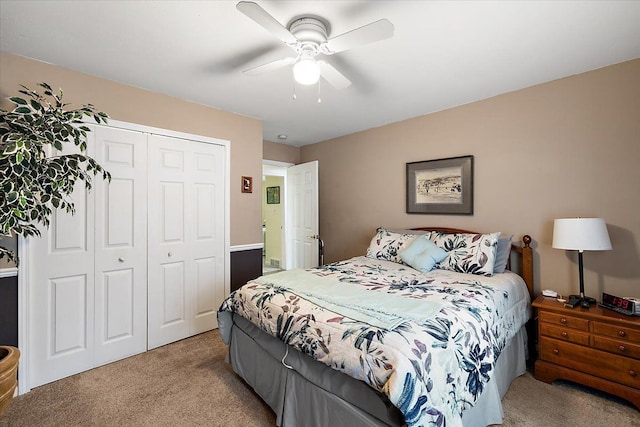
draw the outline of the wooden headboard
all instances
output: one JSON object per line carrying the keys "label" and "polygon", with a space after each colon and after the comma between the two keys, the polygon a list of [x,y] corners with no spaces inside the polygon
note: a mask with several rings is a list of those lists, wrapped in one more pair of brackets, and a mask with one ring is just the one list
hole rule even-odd
{"label": "wooden headboard", "polygon": [[[518,253],[521,259],[521,263],[519,275],[523,278],[526,284],[532,301],[535,297],[534,292],[533,261],[533,251],[530,245],[532,241],[531,235],[524,235],[521,242],[516,242],[512,243],[512,252]],[[434,231],[444,233],[460,233],[483,234],[475,231],[454,228],[438,227],[418,227],[411,230]],[[510,257],[508,266],[511,267],[511,257]]]}

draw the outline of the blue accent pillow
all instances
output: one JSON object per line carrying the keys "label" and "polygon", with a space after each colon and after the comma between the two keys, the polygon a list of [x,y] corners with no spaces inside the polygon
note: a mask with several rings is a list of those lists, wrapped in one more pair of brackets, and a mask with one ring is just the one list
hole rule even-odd
{"label": "blue accent pillow", "polygon": [[447,252],[431,241],[428,236],[420,236],[414,240],[411,244],[400,252],[399,255],[403,262],[409,265],[415,269],[425,273],[430,271],[434,268],[436,264],[444,260],[448,256]]}
{"label": "blue accent pillow", "polygon": [[507,237],[501,237],[498,239],[494,269],[494,273],[503,273],[506,269],[511,251],[512,242],[511,244],[513,235]]}

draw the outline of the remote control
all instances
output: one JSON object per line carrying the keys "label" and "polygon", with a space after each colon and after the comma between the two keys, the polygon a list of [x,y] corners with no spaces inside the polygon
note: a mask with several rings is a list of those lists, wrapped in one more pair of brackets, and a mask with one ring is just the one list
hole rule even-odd
{"label": "remote control", "polygon": [[580,300],[580,298],[576,297],[570,297],[569,300],[563,305],[566,307],[574,308],[575,306],[579,304]]}

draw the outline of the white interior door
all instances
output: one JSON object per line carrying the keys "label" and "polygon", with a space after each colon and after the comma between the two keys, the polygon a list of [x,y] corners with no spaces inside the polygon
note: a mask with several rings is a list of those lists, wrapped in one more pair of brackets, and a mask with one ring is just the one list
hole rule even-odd
{"label": "white interior door", "polygon": [[217,327],[216,311],[224,296],[225,271],[224,252],[224,205],[225,147],[213,144],[207,144],[156,135],[149,135],[149,199],[148,246],[149,250],[148,267],[148,348],[153,348]]}
{"label": "white interior door", "polygon": [[302,268],[311,268],[319,265],[319,226],[318,203],[318,160],[287,168],[286,189],[287,204],[286,233],[287,269]]}
{"label": "white interior door", "polygon": [[95,365],[100,365],[145,351],[147,346],[147,148],[147,138],[146,134],[116,128],[94,127],[96,146],[96,160],[113,176],[110,183],[99,179],[95,180],[96,211],[95,262],[95,328],[96,352]]}
{"label": "white interior door", "polygon": [[[29,303],[28,322],[30,330],[28,349],[29,388],[34,387],[92,368],[94,364],[94,213],[93,193],[87,192],[82,182],[78,182],[71,197],[75,205],[75,216],[60,210],[53,211],[49,230],[43,231],[41,238],[28,238],[28,257],[36,262],[29,262],[28,277],[28,293]],[[93,143],[89,139],[88,154],[92,155]]]}

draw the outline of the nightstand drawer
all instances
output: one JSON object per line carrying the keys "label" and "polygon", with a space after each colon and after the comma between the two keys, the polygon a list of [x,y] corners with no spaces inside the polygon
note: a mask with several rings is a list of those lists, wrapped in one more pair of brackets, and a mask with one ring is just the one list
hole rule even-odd
{"label": "nightstand drawer", "polygon": [[540,344],[540,359],[552,363],[607,379],[639,389],[640,389],[640,361],[626,357],[618,356],[610,353],[573,344],[549,338],[542,337]]}
{"label": "nightstand drawer", "polygon": [[539,314],[540,321],[571,328],[585,331],[589,331],[589,320],[566,315],[543,311],[542,310]]}
{"label": "nightstand drawer", "polygon": [[586,346],[590,345],[589,344],[589,334],[585,332],[580,332],[574,329],[568,328],[569,327],[557,326],[549,323],[541,322],[540,325],[540,332],[542,335],[551,337],[574,343]]}
{"label": "nightstand drawer", "polygon": [[628,357],[640,359],[640,344],[635,344],[628,342],[620,340],[614,340],[607,338],[599,336],[593,336],[593,343],[592,347],[607,351]]}
{"label": "nightstand drawer", "polygon": [[608,324],[596,321],[593,321],[593,332],[600,335],[604,335],[620,340],[624,340],[629,341],[633,343],[640,344],[640,330],[622,326]]}

